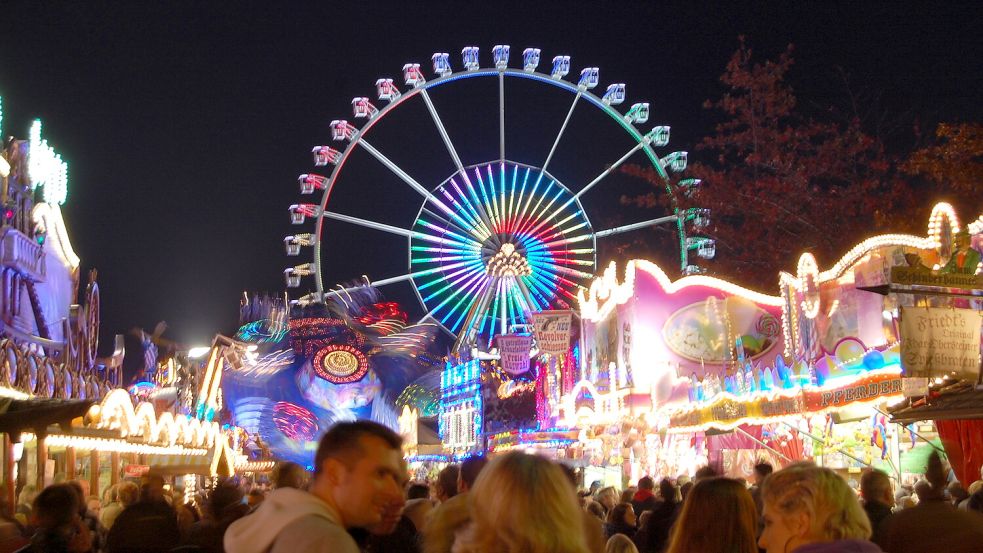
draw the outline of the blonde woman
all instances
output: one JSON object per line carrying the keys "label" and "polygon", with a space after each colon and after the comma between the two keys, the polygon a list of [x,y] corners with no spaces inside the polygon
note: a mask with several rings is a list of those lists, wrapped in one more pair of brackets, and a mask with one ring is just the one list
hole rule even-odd
{"label": "blonde woman", "polygon": [[581,509],[575,491],[559,466],[544,458],[519,452],[511,452],[493,459],[481,473],[475,483],[470,504],[471,524],[459,533],[452,549],[453,553],[587,553]]}
{"label": "blonde woman", "polygon": [[623,534],[616,534],[608,539],[604,553],[639,553],[639,551],[634,543],[628,537]]}
{"label": "blonde woman", "polygon": [[880,553],[881,549],[867,539],[871,536],[870,523],[855,494],[843,479],[831,470],[818,467],[811,463],[796,463],[774,473],[765,480],[762,489],[764,528],[757,544],[769,553],[828,553],[837,552],[860,553]]}

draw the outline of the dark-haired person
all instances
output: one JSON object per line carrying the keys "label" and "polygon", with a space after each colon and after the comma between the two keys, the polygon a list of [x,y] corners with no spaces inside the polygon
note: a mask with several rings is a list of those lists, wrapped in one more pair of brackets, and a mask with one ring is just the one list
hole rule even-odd
{"label": "dark-haired person", "polygon": [[314,459],[314,477],[308,492],[290,488],[282,488],[272,491],[254,513],[233,523],[225,534],[224,545],[226,551],[241,553],[358,553],[358,546],[346,529],[372,526],[381,523],[389,507],[403,498],[402,439],[386,426],[370,421],[336,423],[321,439]]}
{"label": "dark-haired person", "polygon": [[869,469],[862,474],[860,482],[861,495],[863,508],[871,524],[872,534],[870,540],[881,546],[884,540],[883,529],[884,521],[891,516],[894,499],[894,495],[890,479],[887,474],[882,471],[874,469]]}
{"label": "dark-haired person", "polygon": [[663,551],[669,539],[671,529],[675,523],[680,511],[680,505],[676,498],[676,488],[669,479],[661,479],[659,486],[660,494],[662,499],[647,517],[644,525],[640,525],[639,531],[635,537],[635,541],[640,551],[657,553]]}
{"label": "dark-haired person", "polygon": [[652,510],[659,504],[654,492],[655,486],[655,482],[653,478],[649,476],[644,476],[638,480],[638,489],[631,501],[636,517],[640,516],[645,511]]}
{"label": "dark-haired person", "polygon": [[918,553],[928,551],[950,553],[977,553],[983,549],[983,517],[978,513],[956,509],[943,497],[947,481],[947,473],[937,453],[933,451],[929,457],[925,477],[925,483],[918,486],[919,502],[916,506],[898,512],[886,519],[882,526],[883,536],[882,548],[889,553]]}
{"label": "dark-haired person", "polygon": [[77,492],[68,484],[56,484],[43,489],[34,499],[32,511],[33,520],[37,528],[28,545],[19,550],[18,553],[85,553],[91,551],[91,534],[79,515],[79,498]]}
{"label": "dark-haired person", "polygon": [[423,530],[424,553],[449,553],[454,540],[454,533],[470,521],[469,509],[470,491],[480,473],[487,463],[487,459],[483,456],[472,456],[463,461],[457,471],[458,478],[455,487],[460,493],[443,502],[430,514],[429,521]]}
{"label": "dark-haired person", "polygon": [[141,480],[140,500],[125,508],[114,521],[106,539],[106,552],[111,553],[143,553],[166,552],[179,545],[180,537],[176,511],[166,502],[164,494],[164,480],[160,475],[148,474]]}

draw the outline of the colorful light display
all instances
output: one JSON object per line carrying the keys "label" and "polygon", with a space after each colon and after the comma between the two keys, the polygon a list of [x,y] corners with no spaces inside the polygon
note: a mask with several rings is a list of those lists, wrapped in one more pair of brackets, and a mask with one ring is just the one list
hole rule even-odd
{"label": "colorful light display", "polygon": [[[372,281],[375,287],[410,281],[425,312],[422,321],[432,320],[457,337],[456,352],[487,343],[497,334],[508,332],[511,325],[525,323],[524,313],[555,307],[566,308],[595,269],[594,239],[659,224],[675,224],[679,239],[681,270],[688,266],[689,248],[706,257],[712,254],[712,243],[701,237],[701,246],[688,247],[686,222],[673,205],[665,217],[594,232],[578,199],[638,153],[664,181],[667,193],[674,192],[668,173],[682,171],[686,166],[687,152],[673,152],[662,157],[653,150],[668,144],[669,127],[663,124],[646,131],[635,126],[648,122],[650,104],[638,101],[623,113],[615,108],[626,100],[625,83],[610,84],[600,96],[591,91],[601,83],[598,67],[585,67],[572,82],[564,79],[571,71],[571,56],[554,56],[549,72],[539,73],[540,49],[523,49],[520,69],[509,68],[510,45],[498,44],[491,49],[492,67],[482,66],[482,51],[474,45],[461,50],[461,69],[455,70],[455,58],[446,52],[436,52],[431,58],[434,80],[428,81],[419,62],[403,65],[403,80],[408,89],[401,93],[392,79],[380,78],[375,83],[379,107],[364,95],[352,99],[353,122],[365,121],[360,128],[344,119],[330,121],[331,139],[346,143],[344,148],[314,147],[312,153],[316,167],[331,166],[330,175],[302,174],[298,179],[302,194],[322,193],[320,204],[295,204],[290,207],[291,222],[302,225],[309,216],[317,221],[312,240],[298,240],[299,234],[284,240],[288,255],[299,255],[305,245],[313,249],[313,263],[287,268],[283,273],[289,287],[299,287],[304,276],[314,276],[315,291],[297,301],[316,302],[348,290],[327,290],[322,279],[323,254],[321,241],[326,221],[340,221],[410,239],[408,272]],[[520,165],[507,157],[505,81],[514,77],[570,92],[572,101],[541,165]],[[331,193],[347,180],[341,177],[350,154],[365,151],[424,200],[410,229],[339,212],[332,206]],[[389,113],[415,98],[422,100],[455,168],[453,175],[436,188],[418,180],[391,157],[370,143],[372,131]],[[474,78],[494,81],[498,89],[499,111],[498,156],[464,162],[430,94],[433,89]],[[555,155],[578,104],[593,105],[630,136],[633,146],[618,159],[600,163],[603,168],[594,178],[585,178],[569,189],[546,172]],[[409,127],[409,139],[422,130]]]}

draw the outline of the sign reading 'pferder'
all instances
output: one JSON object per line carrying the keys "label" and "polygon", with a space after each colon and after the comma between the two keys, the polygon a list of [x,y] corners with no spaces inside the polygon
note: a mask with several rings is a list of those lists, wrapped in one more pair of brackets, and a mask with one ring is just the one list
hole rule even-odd
{"label": "sign reading 'pferder'", "polygon": [[983,324],[983,312],[968,309],[911,307],[901,307],[901,360],[906,376],[928,377],[955,372],[959,377],[975,382],[979,376],[980,358],[980,335]]}

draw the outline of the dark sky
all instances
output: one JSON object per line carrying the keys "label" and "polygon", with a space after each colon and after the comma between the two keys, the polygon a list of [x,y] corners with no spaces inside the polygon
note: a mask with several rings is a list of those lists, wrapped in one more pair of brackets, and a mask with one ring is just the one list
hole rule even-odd
{"label": "dark sky", "polygon": [[[462,46],[478,45],[487,66],[493,44],[510,43],[514,68],[526,46],[542,48],[544,68],[555,54],[572,55],[574,72],[589,64],[601,67],[601,83],[627,82],[629,102],[646,100],[652,103],[652,123],[673,125],[672,149],[687,149],[712,127],[713,118],[700,105],[720,92],[717,80],[742,33],[761,56],[774,56],[789,42],[795,43],[797,62],[791,77],[801,98],[818,102],[845,97],[837,68],[843,67],[856,87],[880,91],[889,110],[918,114],[929,120],[979,119],[983,30],[978,3],[905,6],[887,2],[860,8],[846,3],[801,2],[789,10],[774,2],[725,7],[721,3],[603,2],[498,2],[447,4],[424,2],[290,2],[4,2],[0,22],[0,84],[6,133],[26,138],[31,118],[42,117],[47,139],[70,163],[69,198],[63,212],[84,268],[98,267],[103,301],[103,349],[112,334],[166,319],[171,339],[205,344],[214,333],[234,330],[241,291],[283,291],[282,268],[300,262],[283,254],[282,237],[300,230],[288,224],[287,206],[300,200],[295,176],[311,169],[309,148],[330,141],[329,120],[351,117],[350,98],[374,95],[374,80],[387,75],[401,83],[400,69],[405,62],[421,62],[430,78],[430,54],[445,50],[458,68]],[[333,252],[324,251],[331,284],[367,273],[376,279],[404,272],[405,246],[369,232],[338,229]],[[440,183],[450,166],[418,105],[378,132],[387,154],[414,169],[430,187]],[[405,226],[419,207],[419,200],[369,162],[353,159],[346,195],[351,212],[371,212]],[[484,93],[465,86],[435,98],[467,164],[489,159],[481,145],[497,148],[494,119],[469,122],[463,116],[487,106]],[[521,122],[513,143],[534,149],[536,132],[558,126],[569,100],[516,87],[508,98],[527,98],[534,108],[510,117]],[[593,137],[589,118],[576,127],[570,151],[558,160],[556,171],[574,182],[585,159],[602,168],[618,151],[602,133]],[[612,189],[597,193],[601,221],[619,219],[604,213],[624,190]],[[529,122],[537,112],[545,123]]]}

